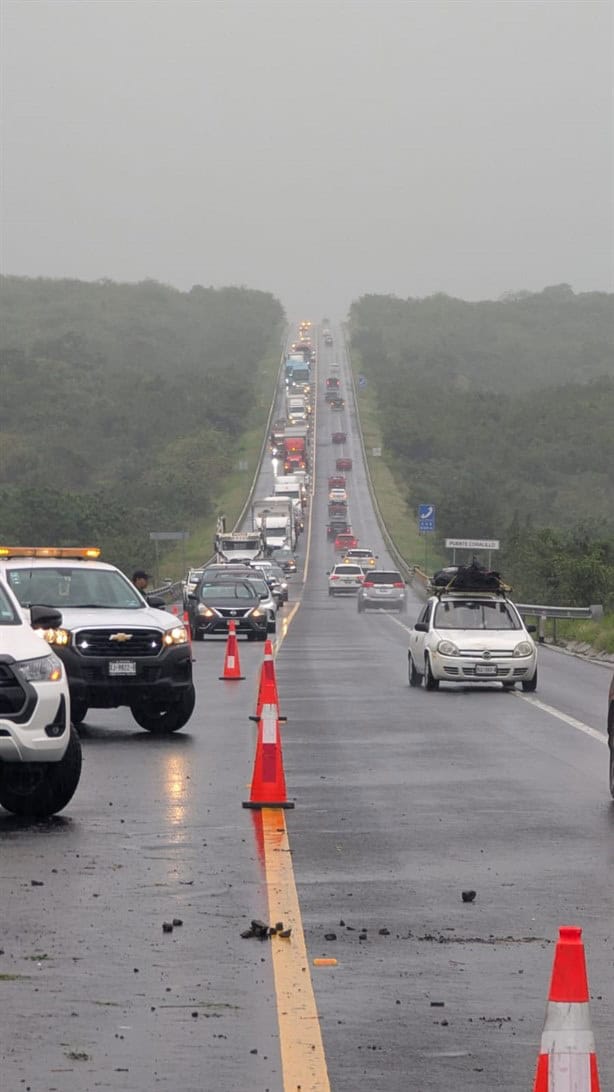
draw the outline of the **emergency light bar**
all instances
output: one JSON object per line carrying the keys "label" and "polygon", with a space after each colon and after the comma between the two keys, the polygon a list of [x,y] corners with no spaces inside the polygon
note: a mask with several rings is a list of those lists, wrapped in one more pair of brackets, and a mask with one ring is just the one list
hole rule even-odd
{"label": "emergency light bar", "polygon": [[0,546],[0,559],[5,558],[29,557],[36,558],[53,558],[84,559],[97,560],[101,554],[101,549],[97,547],[28,547]]}

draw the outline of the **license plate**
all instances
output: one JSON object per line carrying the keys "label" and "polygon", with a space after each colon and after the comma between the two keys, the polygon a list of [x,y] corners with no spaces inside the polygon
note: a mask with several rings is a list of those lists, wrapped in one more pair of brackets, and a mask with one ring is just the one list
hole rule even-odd
{"label": "license plate", "polygon": [[390,595],[391,593],[391,589],[385,588],[377,588],[375,589],[376,595]]}
{"label": "license plate", "polygon": [[136,662],[134,661],[124,660],[126,661],[109,661],[109,674],[113,676],[136,676]]}
{"label": "license plate", "polygon": [[497,665],[482,665],[478,664],[475,669],[476,675],[492,676],[497,674]]}

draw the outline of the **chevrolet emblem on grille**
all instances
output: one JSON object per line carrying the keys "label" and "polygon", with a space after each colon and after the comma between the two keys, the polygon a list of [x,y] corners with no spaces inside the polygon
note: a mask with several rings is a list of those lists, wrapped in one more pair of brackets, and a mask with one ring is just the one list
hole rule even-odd
{"label": "chevrolet emblem on grille", "polygon": [[123,632],[119,632],[109,636],[109,640],[118,642],[123,643],[129,641],[133,638],[133,634]]}

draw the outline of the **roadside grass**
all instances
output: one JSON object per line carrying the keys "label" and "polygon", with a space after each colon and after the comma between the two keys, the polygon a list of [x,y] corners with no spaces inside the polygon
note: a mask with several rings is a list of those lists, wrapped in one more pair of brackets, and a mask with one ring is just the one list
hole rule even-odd
{"label": "roadside grass", "polygon": [[[235,454],[235,470],[226,477],[220,490],[214,499],[213,512],[205,518],[191,522],[189,528],[189,538],[182,549],[182,543],[163,554],[160,563],[161,578],[176,580],[184,576],[184,568],[197,567],[212,556],[217,517],[225,514],[227,528],[233,527],[246,501],[258,463],[263,440],[263,434],[275,390],[281,355],[281,335],[278,343],[276,339],[269,353],[259,366],[259,379],[256,385],[258,393],[247,422],[248,427],[237,444]],[[240,464],[247,469],[239,469]]]}
{"label": "roadside grass", "polygon": [[571,620],[557,621],[557,639],[566,642],[573,641],[590,645],[595,651],[614,654],[614,613],[608,613],[600,620]]}

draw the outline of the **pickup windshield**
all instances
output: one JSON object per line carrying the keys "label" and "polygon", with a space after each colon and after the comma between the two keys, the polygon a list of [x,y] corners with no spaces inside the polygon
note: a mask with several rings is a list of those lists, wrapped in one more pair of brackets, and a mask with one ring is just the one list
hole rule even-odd
{"label": "pickup windshield", "polygon": [[141,609],[146,605],[137,590],[119,571],[92,568],[83,565],[72,567],[56,567],[16,568],[8,571],[8,583],[21,605],[28,608],[33,604],[42,605],[61,609],[74,608]]}

